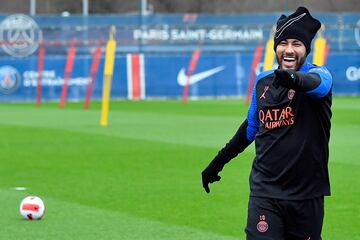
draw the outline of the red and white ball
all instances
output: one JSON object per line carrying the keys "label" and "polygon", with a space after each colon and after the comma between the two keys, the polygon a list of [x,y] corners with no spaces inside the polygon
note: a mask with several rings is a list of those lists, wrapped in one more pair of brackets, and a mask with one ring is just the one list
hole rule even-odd
{"label": "red and white ball", "polygon": [[25,198],[24,198],[21,203],[20,206],[20,212],[22,216],[26,219],[31,220],[35,220],[40,219],[44,216],[45,210],[45,206],[43,202],[39,197],[35,196],[29,196]]}

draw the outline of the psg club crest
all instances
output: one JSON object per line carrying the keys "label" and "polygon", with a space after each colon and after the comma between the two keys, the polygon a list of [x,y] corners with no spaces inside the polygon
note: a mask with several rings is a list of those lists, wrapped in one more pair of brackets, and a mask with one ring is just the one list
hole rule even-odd
{"label": "psg club crest", "polygon": [[265,215],[260,215],[260,220],[258,224],[257,225],[257,230],[262,233],[266,232],[268,229],[268,224],[265,220]]}
{"label": "psg club crest", "polygon": [[42,40],[42,31],[34,20],[30,17],[26,15],[22,14],[14,14],[7,17],[2,21],[0,23],[0,36],[1,46],[4,51],[10,55],[16,57],[25,57],[30,55],[36,51],[39,45]]}
{"label": "psg club crest", "polygon": [[292,100],[295,94],[295,90],[291,89],[289,89],[288,94],[288,99],[291,100]]}
{"label": "psg club crest", "polygon": [[17,90],[20,84],[20,75],[18,71],[14,68],[10,66],[3,66],[1,67],[0,68],[0,93],[5,94],[10,94]]}

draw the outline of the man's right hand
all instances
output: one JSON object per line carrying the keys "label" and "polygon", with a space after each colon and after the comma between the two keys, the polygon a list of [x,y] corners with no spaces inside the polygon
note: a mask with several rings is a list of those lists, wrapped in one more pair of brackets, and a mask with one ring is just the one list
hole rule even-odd
{"label": "man's right hand", "polygon": [[220,164],[216,158],[204,169],[204,170],[201,175],[202,175],[202,183],[203,187],[207,193],[210,193],[209,183],[213,183],[218,181],[222,178],[217,174],[222,170],[224,164]]}
{"label": "man's right hand", "polygon": [[202,183],[203,187],[207,193],[210,193],[209,184],[220,180],[222,178],[218,174],[220,173],[224,166],[226,164],[244,150],[248,146],[250,145],[253,140],[248,140],[247,135],[248,120],[246,119],[241,125],[235,134],[232,138],[218,153],[202,173]]}

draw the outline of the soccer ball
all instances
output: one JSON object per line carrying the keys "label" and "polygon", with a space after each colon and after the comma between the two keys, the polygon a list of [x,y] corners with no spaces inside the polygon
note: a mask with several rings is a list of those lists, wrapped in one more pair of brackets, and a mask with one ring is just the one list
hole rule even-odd
{"label": "soccer ball", "polygon": [[20,212],[23,217],[28,220],[33,220],[40,219],[44,216],[45,210],[45,206],[43,202],[39,197],[35,196],[29,196],[25,198],[24,198],[21,203],[20,206]]}

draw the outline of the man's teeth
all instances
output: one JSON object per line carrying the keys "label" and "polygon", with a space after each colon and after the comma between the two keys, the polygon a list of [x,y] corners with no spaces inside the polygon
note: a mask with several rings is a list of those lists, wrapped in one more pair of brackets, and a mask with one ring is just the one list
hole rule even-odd
{"label": "man's teeth", "polygon": [[284,60],[287,61],[295,61],[295,58],[293,57],[284,57]]}

